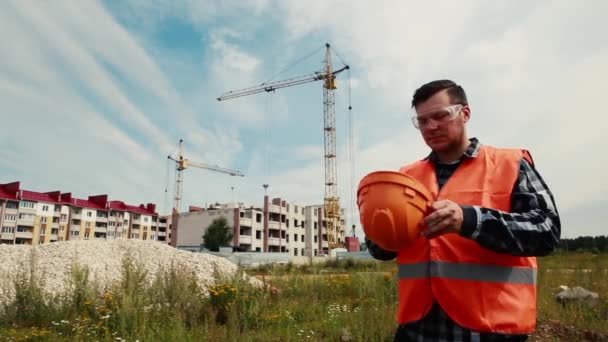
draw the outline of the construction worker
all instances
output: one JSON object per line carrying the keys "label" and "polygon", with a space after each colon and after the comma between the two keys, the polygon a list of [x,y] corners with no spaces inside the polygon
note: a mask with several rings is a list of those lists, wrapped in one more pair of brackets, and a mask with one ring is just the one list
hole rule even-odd
{"label": "construction worker", "polygon": [[366,237],[366,244],[371,255],[378,260],[397,259],[399,279],[398,326],[394,341],[523,341],[536,329],[537,309],[536,284],[537,256],[544,256],[556,249],[561,233],[560,220],[552,194],[534,165],[531,155],[527,150],[498,148],[483,144],[475,138],[468,138],[466,126],[472,114],[464,89],[451,80],[439,80],[425,84],[415,91],[411,107],[416,111],[411,120],[433,152],[425,158],[403,167],[399,171],[415,178],[429,189],[434,198],[430,212],[423,220],[421,236],[411,245],[396,252],[384,250]]}

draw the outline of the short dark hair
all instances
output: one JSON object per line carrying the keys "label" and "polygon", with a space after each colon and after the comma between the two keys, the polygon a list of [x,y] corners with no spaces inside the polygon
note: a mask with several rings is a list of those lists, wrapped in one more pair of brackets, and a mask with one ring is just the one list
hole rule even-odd
{"label": "short dark hair", "polygon": [[450,96],[452,104],[459,104],[468,105],[468,102],[466,94],[464,90],[461,86],[450,80],[445,79],[443,80],[438,80],[427,83],[423,85],[415,91],[411,104],[413,108],[420,103],[426,101],[431,97],[438,92],[443,90],[448,89],[448,95]]}

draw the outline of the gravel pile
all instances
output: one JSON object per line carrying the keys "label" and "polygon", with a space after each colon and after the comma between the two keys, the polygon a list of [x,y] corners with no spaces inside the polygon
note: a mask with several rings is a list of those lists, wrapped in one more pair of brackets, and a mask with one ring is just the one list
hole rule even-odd
{"label": "gravel pile", "polygon": [[[203,290],[215,282],[214,275],[214,267],[221,271],[223,275],[233,275],[237,269],[237,265],[224,258],[202,253],[195,253],[179,250],[167,245],[152,241],[130,240],[96,241],[92,240],[59,242],[35,246],[23,245],[12,245],[0,244],[0,302],[12,298],[12,286],[11,280],[21,271],[30,271],[33,258],[36,273],[42,275],[46,292],[53,294],[64,292],[73,262],[87,266],[90,272],[90,279],[103,287],[107,286],[120,279],[124,257],[130,256],[136,263],[141,263],[147,272],[149,281],[152,281],[159,270],[168,269],[172,264],[193,271],[197,277],[199,284]],[[248,278],[251,283],[260,284],[255,278]]]}

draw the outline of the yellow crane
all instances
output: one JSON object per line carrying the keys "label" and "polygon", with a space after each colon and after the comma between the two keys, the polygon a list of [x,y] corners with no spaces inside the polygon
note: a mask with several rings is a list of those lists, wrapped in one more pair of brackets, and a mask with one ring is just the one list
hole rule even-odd
{"label": "yellow crane", "polygon": [[222,101],[255,94],[267,92],[273,92],[278,89],[304,84],[317,81],[323,81],[323,102],[324,124],[324,144],[325,178],[324,218],[327,226],[328,244],[330,250],[337,247],[342,247],[343,243],[339,241],[339,233],[341,210],[337,186],[336,134],[335,103],[335,96],[334,91],[337,89],[336,76],[340,73],[350,68],[347,64],[339,69],[333,71],[331,56],[331,47],[328,42],[325,46],[325,53],[324,66],[323,70],[307,75],[279,81],[266,82],[259,85],[238,90],[228,91],[217,98],[218,101]]}
{"label": "yellow crane", "polygon": [[175,168],[176,172],[174,190],[174,209],[181,213],[181,203],[183,180],[183,171],[189,167],[194,167],[198,168],[231,175],[232,176],[236,176],[245,177],[240,171],[225,168],[215,165],[211,165],[199,162],[191,161],[184,157],[183,139],[180,139],[178,150],[176,156],[169,155],[167,158],[175,163]]}

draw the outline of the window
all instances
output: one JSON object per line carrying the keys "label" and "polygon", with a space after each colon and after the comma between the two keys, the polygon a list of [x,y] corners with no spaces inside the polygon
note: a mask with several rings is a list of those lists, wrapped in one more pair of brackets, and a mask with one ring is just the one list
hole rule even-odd
{"label": "window", "polygon": [[314,243],[317,243],[318,241],[318,237],[316,236],[314,236]]}
{"label": "window", "polygon": [[16,221],[17,215],[15,214],[5,214],[5,221],[13,222]]}
{"label": "window", "polygon": [[149,221],[149,217],[144,217],[144,222],[148,223],[147,222]]}
{"label": "window", "polygon": [[63,222],[67,221],[67,215],[65,214],[61,214],[61,222]]}
{"label": "window", "polygon": [[87,227],[85,228],[90,228],[91,226],[91,222],[86,222],[85,226]]}
{"label": "window", "polygon": [[256,239],[261,239],[261,231],[257,230],[256,233]]}
{"label": "window", "polygon": [[71,231],[70,234],[71,236],[78,237],[79,235],[79,231]]}
{"label": "window", "polygon": [[294,256],[297,256],[298,254],[298,248],[294,248]]}
{"label": "window", "polygon": [[92,217],[92,212],[88,211],[87,213],[87,217]]}
{"label": "window", "polygon": [[23,208],[27,208],[31,209],[35,208],[35,202],[25,201],[21,201],[20,203],[20,207]]}
{"label": "window", "polygon": [[302,249],[301,252],[301,256],[304,256],[304,249]]}
{"label": "window", "polygon": [[30,214],[20,213],[19,215],[19,219],[22,220],[28,220],[33,221],[35,219],[35,215],[34,214]]}
{"label": "window", "polygon": [[16,209],[18,208],[18,204],[15,202],[7,202],[6,205],[6,209]]}
{"label": "window", "polygon": [[49,211],[49,206],[47,205],[43,205],[42,210],[42,211],[47,212]]}
{"label": "window", "polygon": [[256,222],[261,223],[262,221],[262,214],[258,213],[256,215]]}
{"label": "window", "polygon": [[301,236],[301,241],[304,242],[305,240],[305,236],[303,233]]}
{"label": "window", "polygon": [[89,232],[85,232],[84,237],[85,239],[89,239],[90,233]]}
{"label": "window", "polygon": [[41,219],[41,223],[47,223],[47,217],[42,217]]}
{"label": "window", "polygon": [[296,234],[294,234],[294,242],[297,242],[298,240],[298,235]]}
{"label": "window", "polygon": [[40,232],[40,235],[45,235],[46,233],[46,228],[42,228]]}
{"label": "window", "polygon": [[2,229],[2,233],[14,233],[14,227],[3,227]]}

